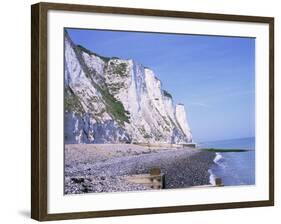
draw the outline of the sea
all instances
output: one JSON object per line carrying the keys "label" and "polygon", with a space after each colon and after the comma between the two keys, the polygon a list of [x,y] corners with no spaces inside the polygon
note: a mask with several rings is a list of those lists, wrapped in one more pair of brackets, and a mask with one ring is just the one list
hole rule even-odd
{"label": "sea", "polygon": [[255,140],[254,136],[249,138],[232,139],[216,141],[199,143],[197,147],[204,148],[210,148],[233,149],[246,149],[250,151],[238,152],[216,152],[216,156],[214,160],[214,165],[209,169],[210,177],[210,183],[214,185],[215,178],[221,178],[224,186],[255,185]]}

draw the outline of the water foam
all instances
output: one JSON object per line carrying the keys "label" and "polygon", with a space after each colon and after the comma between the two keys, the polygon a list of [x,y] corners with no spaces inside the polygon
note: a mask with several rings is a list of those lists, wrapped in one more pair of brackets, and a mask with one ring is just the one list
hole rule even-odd
{"label": "water foam", "polygon": [[[221,153],[217,153],[216,151],[216,155],[213,161],[214,161],[214,163],[221,167],[224,167],[224,164],[221,163],[223,159],[223,157]],[[208,172],[210,175],[209,179],[209,183],[212,185],[216,185],[215,180],[217,177],[212,170],[213,169],[209,169]]]}
{"label": "water foam", "polygon": [[219,162],[223,157],[220,153],[216,153],[216,155],[213,161],[217,164],[220,165]]}
{"label": "water foam", "polygon": [[215,182],[216,176],[212,171],[210,168],[208,171],[209,175],[210,174],[209,178],[209,182],[211,185],[215,185]]}

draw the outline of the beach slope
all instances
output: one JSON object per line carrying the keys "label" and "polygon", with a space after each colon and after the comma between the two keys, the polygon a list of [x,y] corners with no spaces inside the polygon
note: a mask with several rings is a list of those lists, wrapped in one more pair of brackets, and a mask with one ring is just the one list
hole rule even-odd
{"label": "beach slope", "polygon": [[209,175],[208,170],[212,165],[216,153],[189,148],[172,149],[160,147],[152,147],[129,144],[69,144],[65,146],[65,194],[71,194],[97,192],[116,192],[125,191],[152,190],[142,185],[130,183],[125,180],[128,175],[143,174],[149,173],[152,168],[160,168],[161,172],[165,174],[165,189],[182,188],[209,184]]}

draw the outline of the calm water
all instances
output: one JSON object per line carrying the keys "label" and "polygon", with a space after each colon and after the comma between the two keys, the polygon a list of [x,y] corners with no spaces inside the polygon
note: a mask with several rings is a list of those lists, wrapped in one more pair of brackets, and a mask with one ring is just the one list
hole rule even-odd
{"label": "calm water", "polygon": [[241,152],[223,152],[217,153],[215,160],[214,158],[215,165],[209,170],[210,174],[210,182],[212,183],[215,177],[221,177],[225,186],[244,185],[255,185],[255,138],[242,138],[240,139],[235,139],[219,141],[208,142],[200,143],[198,147],[204,148],[243,149],[248,149],[251,151]]}

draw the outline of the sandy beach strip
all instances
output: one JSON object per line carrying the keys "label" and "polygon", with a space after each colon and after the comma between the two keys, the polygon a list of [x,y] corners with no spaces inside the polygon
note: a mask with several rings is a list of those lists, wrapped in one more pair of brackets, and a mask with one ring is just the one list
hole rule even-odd
{"label": "sandy beach strip", "polygon": [[124,177],[130,175],[149,173],[152,168],[160,168],[161,172],[165,174],[165,188],[170,189],[209,184],[209,175],[208,170],[213,164],[215,153],[201,150],[188,148],[172,149],[160,147],[151,147],[128,144],[70,144],[65,146],[65,193],[70,194],[96,192],[110,192],[125,191],[152,190],[140,184],[127,183]]}

